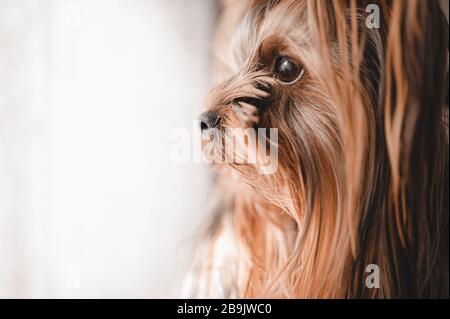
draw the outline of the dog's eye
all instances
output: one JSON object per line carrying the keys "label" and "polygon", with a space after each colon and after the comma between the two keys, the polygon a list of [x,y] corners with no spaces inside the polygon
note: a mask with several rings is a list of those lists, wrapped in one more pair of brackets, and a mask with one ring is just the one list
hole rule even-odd
{"label": "dog's eye", "polygon": [[299,80],[303,75],[304,69],[295,63],[294,61],[287,57],[280,57],[276,60],[275,67],[275,74],[277,78],[281,83],[286,84],[292,84]]}

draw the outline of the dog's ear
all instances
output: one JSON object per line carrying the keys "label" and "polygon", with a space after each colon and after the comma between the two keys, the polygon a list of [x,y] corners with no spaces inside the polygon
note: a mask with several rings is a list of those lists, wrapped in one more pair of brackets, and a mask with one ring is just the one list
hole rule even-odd
{"label": "dog's ear", "polygon": [[230,76],[230,69],[228,64],[231,59],[231,50],[230,52],[231,39],[236,27],[248,12],[255,8],[260,6],[278,3],[280,0],[221,0],[219,3],[219,14],[213,42],[213,49],[214,55],[213,59],[214,81],[216,84],[221,82]]}
{"label": "dog's ear", "polygon": [[221,12],[226,11],[233,11],[233,13],[237,16],[241,16],[247,11],[255,7],[266,4],[270,2],[274,2],[275,1],[267,0],[221,0],[220,3],[220,10]]}
{"label": "dog's ear", "polygon": [[221,0],[219,4],[219,14],[221,17],[226,16],[227,18],[231,18],[237,20],[241,19],[247,12],[257,7],[268,6],[272,7],[277,5],[282,0]]}

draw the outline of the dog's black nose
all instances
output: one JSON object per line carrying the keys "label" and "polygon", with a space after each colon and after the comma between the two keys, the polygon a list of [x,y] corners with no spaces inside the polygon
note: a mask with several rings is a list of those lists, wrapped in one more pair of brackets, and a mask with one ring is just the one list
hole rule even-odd
{"label": "dog's black nose", "polygon": [[212,112],[209,111],[202,113],[199,118],[200,123],[200,127],[202,131],[207,129],[216,128],[220,122],[220,118],[216,112]]}

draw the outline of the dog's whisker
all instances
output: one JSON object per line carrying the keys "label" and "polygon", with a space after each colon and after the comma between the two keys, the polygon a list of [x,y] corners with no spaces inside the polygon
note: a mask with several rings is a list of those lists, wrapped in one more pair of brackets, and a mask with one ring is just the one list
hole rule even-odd
{"label": "dog's whisker", "polygon": [[245,102],[239,102],[239,104],[242,108],[243,111],[249,114],[255,114],[257,112],[257,108],[253,105]]}

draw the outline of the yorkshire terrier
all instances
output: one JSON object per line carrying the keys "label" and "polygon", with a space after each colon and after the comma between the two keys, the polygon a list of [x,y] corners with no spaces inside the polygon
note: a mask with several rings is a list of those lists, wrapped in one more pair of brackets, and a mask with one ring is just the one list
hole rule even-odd
{"label": "yorkshire terrier", "polygon": [[[250,163],[233,161],[217,165],[215,217],[199,255],[199,260],[189,278],[190,295],[194,297],[259,298],[440,298],[449,296],[449,217],[448,62],[448,24],[437,1],[403,0],[281,0],[277,1],[223,0],[214,45],[216,56],[214,67],[216,85],[207,102],[208,110],[200,117],[202,133],[215,129],[222,133],[228,128],[277,128],[277,142],[271,141],[271,134],[260,136],[250,147],[258,149],[265,144],[276,144],[278,164],[275,172],[261,173],[258,159]],[[224,153],[236,153],[235,147],[227,147],[230,134],[224,133],[214,142],[216,147],[224,147]],[[379,27],[368,26],[368,5],[379,9]],[[372,274],[380,277],[376,280],[366,280]]]}

